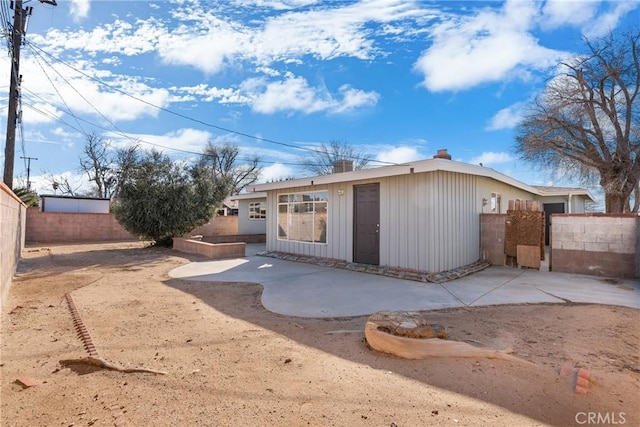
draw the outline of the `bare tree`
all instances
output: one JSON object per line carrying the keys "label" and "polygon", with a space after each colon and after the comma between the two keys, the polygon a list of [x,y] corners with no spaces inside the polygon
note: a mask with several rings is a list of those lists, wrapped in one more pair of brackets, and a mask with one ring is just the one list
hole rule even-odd
{"label": "bare tree", "polygon": [[258,180],[262,169],[259,165],[261,160],[259,156],[252,156],[245,159],[239,159],[240,150],[235,144],[227,143],[218,146],[209,141],[203,151],[201,164],[209,168],[212,176],[216,182],[224,182],[226,186],[228,195],[234,195],[239,193],[245,188]]}
{"label": "bare tree", "polygon": [[49,172],[44,174],[43,181],[45,181],[55,194],[58,194],[66,196],[80,196],[86,193],[82,191],[83,183],[76,179],[71,179],[63,174],[55,175]]}
{"label": "bare tree", "polygon": [[532,111],[519,125],[516,148],[523,158],[554,168],[562,168],[576,172],[582,178],[597,177],[605,193],[605,208],[607,212],[622,212],[629,209],[630,196],[640,181],[640,101],[638,97],[640,89],[640,33],[636,31],[617,38],[612,34],[594,42],[584,41],[590,53],[573,61],[560,64],[565,73],[551,80],[545,91],[532,106]]}
{"label": "bare tree", "polygon": [[140,152],[139,145],[135,144],[122,148],[115,149],[112,171],[115,181],[115,187],[112,196],[113,199],[117,199],[121,193],[123,183],[128,182],[136,166],[139,162],[141,153]]}
{"label": "bare tree", "polygon": [[323,143],[315,150],[308,155],[300,158],[300,162],[305,169],[313,175],[327,175],[333,173],[335,163],[343,160],[352,161],[354,170],[359,170],[367,167],[370,160],[370,156],[364,152],[343,141],[332,140],[328,143]]}
{"label": "bare tree", "polygon": [[83,154],[80,157],[80,170],[88,175],[89,180],[94,182],[96,189],[96,196],[102,198],[110,198],[115,191],[117,183],[116,177],[114,173],[114,168],[112,154],[110,148],[109,143],[100,136],[95,133],[86,135],[86,142],[83,150]]}

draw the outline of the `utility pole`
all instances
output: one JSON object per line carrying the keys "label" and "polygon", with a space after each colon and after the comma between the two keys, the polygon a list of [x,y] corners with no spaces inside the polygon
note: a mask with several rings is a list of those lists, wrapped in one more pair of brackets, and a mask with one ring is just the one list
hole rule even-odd
{"label": "utility pole", "polygon": [[[15,140],[16,126],[18,115],[18,105],[20,94],[21,75],[19,74],[20,56],[20,51],[22,43],[22,37],[26,30],[26,21],[33,11],[33,7],[22,8],[23,0],[15,0],[14,7],[14,21],[11,29],[12,33],[11,38],[11,70],[10,85],[8,101],[8,112],[6,133],[4,174],[3,181],[9,188],[13,188],[13,180],[15,153]],[[56,6],[55,0],[38,0],[42,3],[50,4]]]}
{"label": "utility pole", "polygon": [[32,157],[21,157],[21,159],[26,159],[27,161],[27,190],[30,190],[31,183],[30,180],[30,166],[31,160],[38,160],[38,158]]}
{"label": "utility pole", "polygon": [[6,135],[4,175],[3,181],[9,188],[13,188],[13,180],[15,149],[15,139],[17,116],[17,111],[19,96],[19,73],[20,51],[26,11],[22,7],[22,0],[16,0],[14,8],[14,21],[11,29],[12,33],[11,42],[11,70],[10,85],[8,101],[8,113]]}

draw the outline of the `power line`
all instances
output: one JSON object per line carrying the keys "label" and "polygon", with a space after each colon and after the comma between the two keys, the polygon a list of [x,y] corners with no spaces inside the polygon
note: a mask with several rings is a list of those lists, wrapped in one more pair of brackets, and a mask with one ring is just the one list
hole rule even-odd
{"label": "power line", "polygon": [[[56,61],[68,67],[93,81],[110,89],[151,107],[186,120],[190,121],[212,128],[229,133],[255,140],[304,151],[324,154],[323,150],[300,146],[295,144],[278,141],[268,138],[264,138],[203,121],[169,109],[154,104],[150,102],[130,94],[87,73],[50,54],[31,42],[27,41],[27,45],[33,49],[37,50]],[[364,160],[377,163],[391,165],[396,165],[397,163],[368,158],[358,158],[354,157],[353,160]]]}
{"label": "power line", "polygon": [[[204,152],[199,152],[167,146],[160,144],[133,137],[124,133],[113,132],[125,138],[137,143],[145,144],[169,150],[199,156],[206,156]],[[49,112],[37,108],[28,102],[24,102],[24,105],[36,112],[57,121],[66,126],[78,132],[82,133],[82,130],[76,128],[72,125],[57,117]],[[257,163],[270,164],[280,164],[288,166],[306,166],[306,164],[301,162],[289,162],[278,160],[264,160],[260,159]],[[112,132],[112,130],[77,116],[77,119],[97,128],[105,131]],[[238,160],[249,162],[253,161],[253,158],[243,157]]]}
{"label": "power line", "polygon": [[[87,120],[81,117],[75,117],[76,119],[99,129],[110,132],[136,143],[145,144],[168,150],[179,152],[192,155],[202,156],[206,156],[204,152],[199,152],[167,146],[137,138],[120,131],[114,132],[113,130]],[[32,109],[32,110],[59,122],[64,125],[80,133],[84,133],[82,129],[79,129],[52,114],[52,113],[42,110],[27,102],[24,105]],[[301,163],[289,163],[278,161],[261,161],[261,163],[269,163],[273,164],[277,163],[289,165],[294,165],[305,166]],[[74,114],[71,112],[67,112],[69,115]],[[248,161],[252,159],[246,158],[245,161]]]}
{"label": "power line", "polygon": [[[41,69],[43,73],[57,94],[60,99],[71,113],[71,109],[64,99],[54,83],[52,81],[49,76],[44,69],[44,68],[36,56],[34,56],[35,61]],[[77,118],[74,114],[70,114],[75,118],[76,122],[81,129],[83,134],[87,134],[86,133],[79,122]],[[58,75],[64,79],[56,69],[49,64],[48,64]],[[69,83],[65,79],[65,82]],[[72,87],[75,90],[76,89]]]}

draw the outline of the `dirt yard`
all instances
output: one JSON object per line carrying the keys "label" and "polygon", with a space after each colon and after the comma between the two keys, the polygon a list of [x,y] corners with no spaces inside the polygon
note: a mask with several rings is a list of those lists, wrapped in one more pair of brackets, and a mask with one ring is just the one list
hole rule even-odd
{"label": "dirt yard", "polygon": [[[365,317],[330,319],[291,318],[271,313],[260,305],[261,286],[256,284],[188,282],[169,278],[167,272],[184,263],[203,259],[162,249],[144,248],[138,243],[29,247],[2,313],[0,426],[436,426],[640,425],[640,311],[621,307],[571,304],[485,307],[430,312],[434,322],[447,326],[451,339],[493,349],[513,348],[515,354],[536,366],[490,359],[434,358],[427,360],[405,360],[371,351],[364,340]],[[78,364],[62,367],[59,361],[89,356],[76,332],[65,294],[69,292],[99,356],[123,367],[163,371],[167,374],[127,373]],[[575,369],[584,368],[591,374],[587,395],[575,394]],[[26,388],[14,381],[20,377],[34,385]],[[567,376],[558,375],[564,366]]]}

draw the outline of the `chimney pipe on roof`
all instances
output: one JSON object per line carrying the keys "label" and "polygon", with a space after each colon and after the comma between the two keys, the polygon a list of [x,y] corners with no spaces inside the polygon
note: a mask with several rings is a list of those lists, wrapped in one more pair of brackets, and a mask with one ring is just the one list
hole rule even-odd
{"label": "chimney pipe on roof", "polygon": [[451,160],[451,155],[449,154],[447,149],[440,149],[436,152],[438,153],[432,157],[435,158],[437,158]]}
{"label": "chimney pipe on roof", "polygon": [[353,161],[351,160],[338,160],[333,162],[333,174],[338,173],[349,172],[353,171]]}

